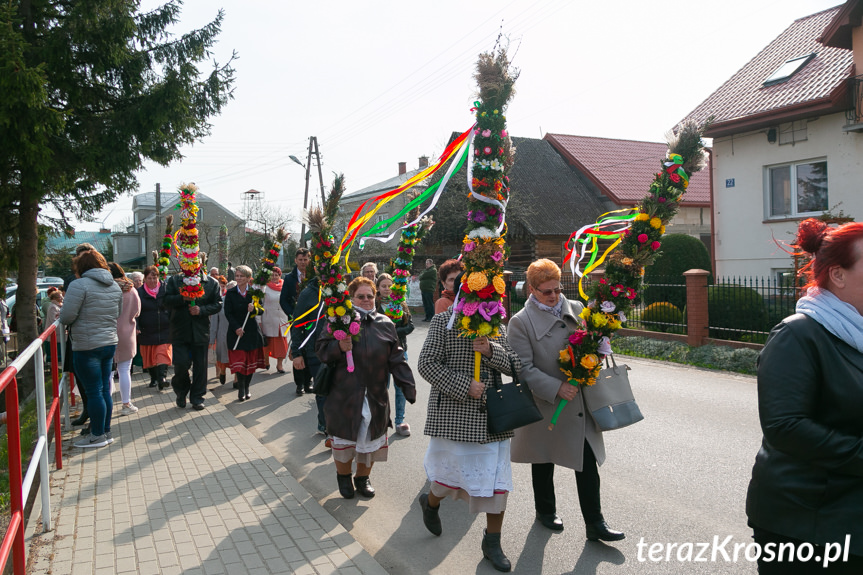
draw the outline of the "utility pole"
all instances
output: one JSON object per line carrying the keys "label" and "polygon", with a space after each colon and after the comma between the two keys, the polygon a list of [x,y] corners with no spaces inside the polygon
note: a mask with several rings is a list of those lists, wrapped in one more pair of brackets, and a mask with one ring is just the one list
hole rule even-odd
{"label": "utility pole", "polygon": [[[317,139],[314,135],[309,138],[309,146],[306,164],[304,166],[306,170],[303,210],[304,215],[308,207],[308,198],[311,170],[311,166],[312,154],[316,157],[320,183],[320,188],[322,207],[326,204],[322,174],[322,164]],[[305,220],[303,220],[299,244],[303,247],[307,246],[306,245],[305,237],[306,233],[306,227]]]}

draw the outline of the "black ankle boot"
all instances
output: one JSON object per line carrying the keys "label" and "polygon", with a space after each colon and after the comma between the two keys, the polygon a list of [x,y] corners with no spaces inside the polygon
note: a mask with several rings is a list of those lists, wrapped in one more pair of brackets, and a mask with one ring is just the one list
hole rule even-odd
{"label": "black ankle boot", "polygon": [[339,491],[342,497],[346,499],[350,499],[354,498],[355,492],[354,488],[351,481],[352,477],[350,473],[345,475],[337,474],[337,479]]}
{"label": "black ankle boot", "polygon": [[71,424],[75,426],[82,425],[89,419],[88,410],[84,407],[79,417],[71,421]]}
{"label": "black ankle boot", "polygon": [[435,508],[430,507],[428,501],[428,494],[420,494],[419,503],[423,513],[423,520],[424,524],[429,531],[436,536],[440,536],[442,532],[442,526],[439,515],[439,507]]}
{"label": "black ankle boot", "polygon": [[157,373],[158,384],[158,388],[160,391],[168,387],[167,377],[168,365],[159,365],[157,367],[158,375]]}
{"label": "black ankle boot", "polygon": [[489,533],[484,530],[484,536],[482,542],[482,549],[484,557],[490,561],[495,569],[499,571],[506,572],[511,571],[511,563],[502,550],[500,543],[501,537],[501,533]]}
{"label": "black ankle boot", "polygon": [[355,476],[353,481],[357,492],[358,492],[365,497],[369,498],[373,498],[375,495],[375,490],[370,483],[369,476]]}
{"label": "black ankle boot", "polygon": [[150,376],[150,381],[148,387],[153,388],[157,386],[158,380],[158,367],[151,367],[146,370]]}
{"label": "black ankle boot", "polygon": [[251,396],[249,391],[252,375],[247,375],[244,382],[244,392],[245,400],[250,400]]}
{"label": "black ankle boot", "polygon": [[604,519],[596,522],[586,524],[586,536],[589,541],[617,541],[625,539],[625,534],[622,532],[610,529]]}

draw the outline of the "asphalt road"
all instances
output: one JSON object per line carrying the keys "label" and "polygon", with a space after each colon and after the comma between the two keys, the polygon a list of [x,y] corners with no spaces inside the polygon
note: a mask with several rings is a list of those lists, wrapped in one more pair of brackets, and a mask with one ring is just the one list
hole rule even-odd
{"label": "asphalt road", "polygon": [[[632,367],[629,379],[646,420],[630,427],[605,434],[607,459],[601,470],[603,512],[611,527],[627,532],[626,540],[608,545],[586,541],[572,472],[558,467],[556,474],[558,512],[566,525],[563,533],[553,533],[535,522],[528,464],[513,464],[515,491],[510,495],[501,542],[517,573],[641,574],[709,573],[714,574],[756,573],[756,566],[745,559],[742,549],[734,562],[734,545],[752,542],[744,511],[746,489],[759,440],[755,378],[633,358],[620,358]],[[229,384],[210,388],[300,482],[391,574],[435,574],[496,573],[479,551],[485,517],[470,514],[464,502],[445,501],[442,506],[443,535],[438,538],[425,531],[416,498],[429,487],[422,463],[428,439],[422,434],[430,386],[418,377],[418,403],[407,406],[407,418],[414,432],[408,439],[392,434],[388,461],[376,465],[370,478],[378,493],[374,499],[343,500],[338,494],[335,468],[321,436],[316,434],[316,409],[313,395],[296,396],[291,374],[277,375],[274,368],[268,373],[259,372],[252,381],[252,400],[238,404]],[[415,363],[429,324],[421,323],[409,339],[411,366]]]}

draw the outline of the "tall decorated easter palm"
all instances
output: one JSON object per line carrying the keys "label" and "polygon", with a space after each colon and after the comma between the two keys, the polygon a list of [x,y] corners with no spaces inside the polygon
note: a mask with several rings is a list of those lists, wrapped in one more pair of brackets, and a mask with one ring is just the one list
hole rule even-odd
{"label": "tall decorated easter palm", "polygon": [[[505,241],[506,228],[505,217],[510,194],[508,172],[514,162],[514,149],[506,128],[506,108],[513,94],[518,72],[511,68],[505,47],[497,47],[493,52],[480,54],[475,75],[478,85],[479,99],[475,103],[476,123],[473,136],[472,153],[468,161],[469,208],[461,258],[465,266],[459,299],[454,310],[454,318],[462,336],[472,338],[497,335],[505,314],[502,298],[505,292],[505,283],[502,274],[508,251]],[[479,381],[480,355],[477,351],[475,358],[474,377]]]}

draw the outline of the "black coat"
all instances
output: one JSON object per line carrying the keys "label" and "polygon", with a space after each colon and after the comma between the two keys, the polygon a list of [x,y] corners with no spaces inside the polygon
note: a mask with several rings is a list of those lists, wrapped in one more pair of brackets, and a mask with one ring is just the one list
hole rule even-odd
{"label": "black coat", "polygon": [[205,295],[194,302],[200,309],[200,314],[194,317],[190,313],[190,302],[186,301],[180,293],[183,275],[178,273],[167,280],[163,305],[170,313],[171,335],[171,341],[175,344],[209,345],[210,316],[218,313],[221,309],[221,299],[219,282],[207,276],[202,275]]}
{"label": "black coat", "polygon": [[300,285],[298,268],[294,266],[293,270],[283,279],[283,286],[280,295],[280,306],[289,319],[292,320],[299,293],[299,285]]}
{"label": "black coat", "polygon": [[[315,346],[318,338],[326,322],[325,317],[316,323],[313,322],[317,316],[319,303],[318,298],[318,278],[316,277],[310,280],[299,296],[294,310],[297,319],[312,308],[316,309],[297,323],[304,324],[298,327],[291,326],[290,334],[291,338],[290,342],[292,357],[303,356],[307,368],[314,377],[321,364],[315,352]],[[309,338],[305,345],[300,348],[307,336]],[[325,312],[321,315],[326,316]]]}
{"label": "black coat", "polygon": [[152,297],[146,290],[143,285],[137,289],[141,304],[141,310],[137,320],[137,328],[140,332],[137,337],[137,344],[151,346],[171,343],[170,322],[170,314],[162,305],[166,290],[166,282],[161,282],[156,298]]}
{"label": "black coat", "polygon": [[[415,327],[412,322],[411,314],[407,305],[403,303],[402,308],[403,314],[401,318],[397,321],[392,320],[396,327],[396,331],[400,341],[400,343],[404,350],[407,351],[407,336],[414,331]],[[378,297],[376,304],[376,312],[385,316],[385,314],[381,300]]]}
{"label": "black coat", "polygon": [[244,332],[236,349],[244,351],[249,351],[265,347],[265,341],[255,318],[250,316],[247,321],[248,306],[252,301],[251,291],[247,289],[245,296],[240,295],[238,287],[234,287],[227,291],[224,304],[225,316],[228,321],[227,344],[229,351],[234,349],[238,337],[236,333],[236,329],[243,328]]}
{"label": "black coat", "polygon": [[863,416],[863,354],[830,333],[819,323],[804,314],[794,314],[774,328],[758,360],[758,386],[759,414],[763,435],[762,446],[757,455],[747,496],[746,509],[750,525],[782,535],[812,543],[844,542],[846,534],[850,534],[850,553],[863,556]]}
{"label": "black coat", "polygon": [[392,321],[384,315],[371,311],[362,319],[359,341],[354,342],[352,352],[355,368],[353,372],[348,372],[346,354],[341,351],[338,341],[324,329],[316,343],[316,353],[321,361],[331,364],[335,370],[332,387],[326,401],[324,409],[328,433],[341,438],[356,441],[362,420],[363,401],[367,395],[371,418],[369,433],[372,440],[379,438],[391,427],[388,387],[388,374],[392,374],[395,385],[401,387],[407,401],[413,404],[417,398],[413,374],[405,359]]}

